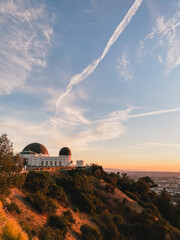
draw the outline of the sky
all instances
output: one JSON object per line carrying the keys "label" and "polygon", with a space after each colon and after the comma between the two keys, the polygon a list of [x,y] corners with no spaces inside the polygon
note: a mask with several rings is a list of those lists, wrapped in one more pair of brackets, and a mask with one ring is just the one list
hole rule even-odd
{"label": "sky", "polygon": [[78,160],[84,160],[87,164],[96,163],[106,168],[113,168],[133,170],[160,171],[180,171],[180,36],[180,0],[68,0],[55,0],[51,1],[43,0],[0,0],[0,134],[6,133],[13,144],[15,152],[20,152],[29,143],[38,142],[46,146],[51,156],[57,156],[61,147],[68,146],[71,150],[74,163]]}

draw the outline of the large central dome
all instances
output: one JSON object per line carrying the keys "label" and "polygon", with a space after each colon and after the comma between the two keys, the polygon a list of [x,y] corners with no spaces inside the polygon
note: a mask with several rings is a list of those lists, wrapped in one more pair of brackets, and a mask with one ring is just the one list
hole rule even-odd
{"label": "large central dome", "polygon": [[28,145],[23,149],[22,153],[25,152],[23,153],[28,152],[32,152],[40,154],[45,154],[49,155],[48,151],[45,146],[39,143],[32,143]]}

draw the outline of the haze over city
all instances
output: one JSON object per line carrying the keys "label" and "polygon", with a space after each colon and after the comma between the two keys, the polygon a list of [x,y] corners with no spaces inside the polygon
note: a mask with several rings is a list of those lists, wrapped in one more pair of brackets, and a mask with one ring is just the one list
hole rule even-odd
{"label": "haze over city", "polygon": [[180,80],[180,1],[160,0],[125,0],[93,0],[41,1],[5,0],[0,3],[1,38],[0,43],[1,54],[0,63],[0,125],[1,133],[6,133],[13,143],[16,152],[20,152],[28,144],[32,142],[39,142],[46,146],[51,155],[56,155],[61,147],[66,146],[71,147],[73,160],[82,159],[88,164],[93,162],[108,168],[153,171],[180,171]]}

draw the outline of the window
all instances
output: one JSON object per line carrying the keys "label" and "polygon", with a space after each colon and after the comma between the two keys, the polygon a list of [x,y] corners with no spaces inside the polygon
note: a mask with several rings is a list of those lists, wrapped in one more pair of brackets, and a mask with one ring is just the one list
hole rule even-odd
{"label": "window", "polygon": [[61,166],[61,161],[59,161],[59,166]]}
{"label": "window", "polygon": [[55,167],[57,165],[57,161],[55,161]]}
{"label": "window", "polygon": [[50,165],[52,166],[52,161],[50,161]]}
{"label": "window", "polygon": [[46,166],[48,166],[48,161],[46,161]]}
{"label": "window", "polygon": [[41,164],[43,167],[44,162],[42,160]]}

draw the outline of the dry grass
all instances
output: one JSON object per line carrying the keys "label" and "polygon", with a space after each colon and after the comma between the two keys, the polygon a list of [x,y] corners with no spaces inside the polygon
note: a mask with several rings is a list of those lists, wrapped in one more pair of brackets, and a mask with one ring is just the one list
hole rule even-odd
{"label": "dry grass", "polygon": [[[115,188],[115,190],[113,194],[112,193],[108,193],[103,191],[105,196],[106,196],[107,199],[116,200],[116,199],[121,202],[125,201],[126,202],[126,206],[128,206],[131,210],[136,212],[138,213],[142,213],[143,209],[144,208],[140,206],[137,202],[130,198],[120,190],[117,188]],[[98,181],[99,187],[103,189],[104,189],[107,184],[107,183],[102,180],[100,181]]]}
{"label": "dry grass", "polygon": [[9,239],[27,240],[28,240],[28,238],[27,234],[23,231],[21,227],[13,217],[6,214],[2,208],[2,204],[0,201],[0,239],[4,240]]}
{"label": "dry grass", "polygon": [[12,201],[16,204],[17,204],[20,209],[21,209],[22,213],[20,214],[13,213],[14,218],[17,219],[18,222],[22,222],[27,223],[30,229],[38,233],[41,227],[46,223],[47,217],[44,215],[40,214],[26,201],[25,196],[26,198],[26,193],[19,190],[20,189],[15,188],[11,190],[11,193],[9,197],[10,201]]}
{"label": "dry grass", "polygon": [[[29,228],[37,233],[38,233],[41,227],[45,224],[47,220],[47,216],[38,213],[26,200],[26,192],[22,192],[22,191],[16,188],[15,188],[11,190],[11,193],[8,198],[8,203],[13,202],[18,205],[22,212],[21,214],[18,214],[14,212],[12,214],[16,221],[21,222],[28,224]],[[90,221],[89,217],[85,214],[77,212],[73,212],[71,208],[66,208],[63,204],[59,204],[56,200],[55,203],[58,206],[56,214],[60,216],[61,215],[66,211],[69,210],[71,211],[72,215],[75,220],[75,224],[72,225],[68,230],[67,237],[66,235],[66,240],[78,240],[80,239],[80,235],[81,233],[80,228],[82,224],[89,224],[93,226],[95,226],[95,224]],[[38,240],[38,238],[34,238],[33,240]],[[1,223],[1,217],[0,219],[0,225]]]}

